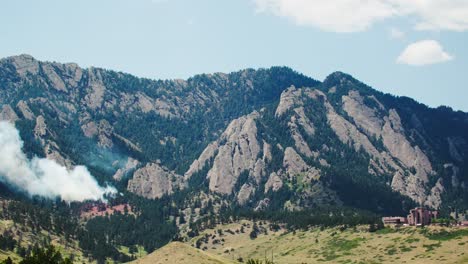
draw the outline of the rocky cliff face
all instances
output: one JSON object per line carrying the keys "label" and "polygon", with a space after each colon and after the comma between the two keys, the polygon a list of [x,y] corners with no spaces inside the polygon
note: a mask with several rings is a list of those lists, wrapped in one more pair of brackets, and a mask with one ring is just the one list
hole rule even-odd
{"label": "rocky cliff face", "polygon": [[[185,175],[186,178],[190,178],[192,174],[204,168],[200,164],[205,164],[212,158],[213,163],[207,175],[209,182],[209,190],[222,194],[228,195],[233,193],[235,185],[239,180],[239,176],[244,172],[248,174],[250,180],[258,186],[265,174],[265,162],[269,162],[270,152],[268,143],[257,140],[257,131],[256,120],[259,116],[259,112],[255,112],[246,116],[233,120],[222,134],[218,140],[210,144],[201,155],[199,159],[195,160]],[[250,183],[246,182],[242,184],[237,197],[240,203],[245,203],[255,190]]]}
{"label": "rocky cliff face", "polygon": [[106,181],[128,181],[127,190],[148,198],[158,198],[189,187],[193,177],[200,177],[206,188],[205,195],[215,195],[223,199],[234,200],[239,204],[265,210],[274,204],[293,210],[325,204],[357,206],[363,200],[352,201],[354,187],[357,194],[375,187],[376,204],[368,205],[370,210],[385,203],[396,203],[405,196],[414,202],[436,208],[449,203],[468,204],[468,200],[454,194],[466,192],[468,181],[468,115],[445,108],[431,109],[406,98],[398,98],[378,92],[343,73],[334,73],[321,83],[286,68],[276,67],[270,69],[246,70],[228,74],[197,75],[187,80],[159,81],[140,79],[130,75],[96,68],[83,69],[72,63],[64,64],[38,61],[27,54],[0,60],[0,120],[12,121],[20,129],[27,153],[49,157],[71,168],[76,164],[86,164]]}
{"label": "rocky cliff face", "polygon": [[[193,163],[186,176],[203,168],[200,163],[210,167],[207,176],[210,180],[210,190],[226,195],[238,193],[237,198],[240,203],[244,203],[257,189],[263,189],[265,194],[271,191],[275,193],[293,183],[300,188],[301,195],[297,195],[296,205],[305,205],[304,200],[316,199],[321,196],[324,203],[341,203],[339,195],[330,190],[329,179],[322,176],[321,170],[327,170],[335,165],[329,153],[338,151],[328,145],[327,141],[331,134],[325,134],[324,130],[332,131],[338,141],[354,150],[354,154],[367,159],[367,171],[371,182],[373,177],[398,193],[411,198],[414,202],[433,208],[440,208],[445,190],[443,175],[437,174],[429,157],[432,153],[427,144],[431,139],[424,139],[426,145],[422,146],[411,135],[416,128],[409,126],[405,127],[397,109],[387,106],[373,94],[362,95],[359,88],[352,89],[353,84],[347,83],[349,87],[340,86],[309,88],[290,87],[282,93],[274,113],[275,121],[283,124],[282,128],[286,139],[278,140],[272,136],[264,135],[271,133],[274,128],[265,127],[262,135],[257,135],[258,124],[269,118],[267,111],[263,110],[233,121],[219,139],[208,146],[200,157]],[[283,160],[279,170],[271,170],[268,158],[259,156],[261,145],[272,147],[278,144]],[[235,187],[240,175],[243,171],[247,171],[253,183],[244,183]],[[350,157],[340,152],[341,162],[349,160],[347,166],[356,166]],[[454,157],[460,157],[449,143],[447,147]],[[318,129],[314,119],[322,119]],[[449,182],[456,182],[455,186],[460,186],[457,177]],[[319,111],[323,114],[312,117],[314,111]],[[280,141],[286,141],[288,145],[281,147]],[[346,77],[345,83],[355,81]],[[214,163],[210,165],[208,161],[214,158]],[[325,142],[321,145],[316,145],[317,142]],[[413,113],[412,120],[417,118]],[[320,189],[317,193],[313,189]],[[262,188],[257,187],[262,183]]]}
{"label": "rocky cliff face", "polygon": [[146,166],[135,171],[133,175],[132,179],[129,180],[127,189],[130,191],[147,198],[153,199],[157,198],[161,198],[162,196],[172,194],[175,190],[183,188],[182,180],[182,176],[178,175],[171,171],[165,168],[158,164],[153,163],[145,165]]}

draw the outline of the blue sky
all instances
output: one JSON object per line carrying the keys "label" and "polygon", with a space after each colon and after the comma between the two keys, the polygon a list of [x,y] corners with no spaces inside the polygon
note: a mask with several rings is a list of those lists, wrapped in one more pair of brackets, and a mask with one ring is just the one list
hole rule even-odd
{"label": "blue sky", "polygon": [[430,106],[448,105],[457,110],[468,111],[468,0],[366,0],[167,0],[5,0],[0,5],[0,57],[27,53],[41,60],[64,62],[75,62],[84,67],[94,66],[127,72],[142,77],[162,79],[186,78],[198,73],[227,72],[243,69],[285,65],[314,78],[321,80],[334,71],[346,72],[379,90],[397,95],[409,96]]}

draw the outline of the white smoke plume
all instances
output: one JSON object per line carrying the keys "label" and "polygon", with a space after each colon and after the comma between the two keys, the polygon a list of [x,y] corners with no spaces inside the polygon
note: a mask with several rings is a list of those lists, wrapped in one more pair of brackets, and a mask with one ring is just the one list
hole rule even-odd
{"label": "white smoke plume", "polygon": [[13,186],[32,195],[37,195],[49,198],[54,198],[59,197],[63,200],[68,202],[90,200],[103,200],[104,194],[113,194],[117,192],[114,187],[101,187],[94,178],[84,166],[77,166],[70,170],[49,159],[33,157],[30,161],[22,150],[23,144],[18,131],[12,124],[4,121],[0,121],[0,181]]}

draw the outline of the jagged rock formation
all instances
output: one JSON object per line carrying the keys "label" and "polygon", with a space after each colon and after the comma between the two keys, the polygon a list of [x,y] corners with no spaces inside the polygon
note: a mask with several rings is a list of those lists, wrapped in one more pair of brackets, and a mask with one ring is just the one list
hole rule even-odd
{"label": "jagged rock formation", "polygon": [[[211,143],[203,152],[199,159],[194,161],[185,175],[186,178],[190,178],[192,174],[202,169],[208,160],[212,159],[213,163],[207,175],[210,190],[222,194],[229,194],[233,193],[233,189],[242,173],[246,172],[255,184],[260,183],[265,174],[265,162],[268,162],[270,158],[270,147],[267,142],[262,142],[257,139],[257,128],[255,119],[260,115],[257,111],[251,114],[232,121],[220,137],[218,141]],[[243,205],[254,191],[254,187],[248,183],[242,184],[237,197],[238,201]]]}
{"label": "jagged rock formation", "polygon": [[[282,96],[286,101],[281,101],[276,113],[282,113],[296,105],[305,105],[301,99],[305,96],[315,100],[320,97],[324,104],[327,111],[327,118],[330,126],[342,142],[351,146],[357,151],[362,149],[372,157],[369,168],[371,174],[393,174],[392,188],[410,197],[414,200],[436,208],[440,206],[442,189],[440,181],[432,190],[429,196],[427,195],[429,174],[433,174],[432,166],[428,158],[418,146],[413,146],[407,139],[398,114],[394,109],[386,110],[382,103],[373,96],[367,98],[375,102],[377,108],[371,108],[364,104],[364,98],[355,90],[350,90],[348,95],[342,96],[343,110],[353,119],[349,120],[338,114],[334,108],[328,101],[325,93],[315,90],[305,89],[306,92],[295,89],[293,95],[287,89],[288,96]],[[371,142],[371,138],[376,138],[382,141],[384,149],[380,150]],[[288,103],[295,102],[295,104]]]}
{"label": "jagged rock formation", "polygon": [[303,182],[309,182],[315,181],[320,179],[320,172],[319,170],[308,165],[305,162],[296,151],[292,147],[287,147],[284,153],[283,168],[284,166],[286,176],[290,179],[299,175],[301,176]]}
{"label": "jagged rock formation", "polygon": [[[423,201],[427,199],[423,186],[428,183],[429,175],[433,173],[431,164],[427,156],[421,150],[418,146],[413,146],[407,139],[399,116],[395,109],[386,110],[384,106],[374,97],[369,99],[375,101],[378,105],[377,109],[370,108],[364,104],[364,98],[356,91],[350,91],[348,96],[343,96],[343,107],[347,114],[352,117],[357,126],[369,137],[375,137],[381,139],[385,148],[389,151],[386,157],[390,156],[399,162],[400,166],[392,162],[386,162],[398,171],[394,174],[396,179],[392,182],[392,187],[417,201]],[[440,204],[440,196],[430,203],[437,208]],[[401,176],[411,168],[410,176],[405,177]],[[378,111],[383,112],[383,119],[377,116]]]}
{"label": "jagged rock formation", "polygon": [[257,129],[255,122],[256,114],[255,112],[254,114],[234,120],[231,123],[221,137],[221,141],[227,141],[218,150],[218,154],[216,155],[212,169],[208,173],[207,177],[211,180],[209,186],[210,190],[225,194],[230,194],[240,174],[244,171],[261,171],[261,169],[256,168],[258,163],[256,159],[260,151],[260,146],[258,140],[256,139]]}
{"label": "jagged rock formation", "polygon": [[18,108],[24,118],[28,120],[32,120],[35,119],[35,116],[25,101],[21,100],[20,100],[17,105]]}
{"label": "jagged rock formation", "polygon": [[283,186],[283,182],[281,178],[275,173],[277,172],[272,172],[269,177],[268,180],[265,185],[265,192],[266,194],[269,190],[273,190],[271,191],[275,192],[282,188]]}
{"label": "jagged rock formation", "polygon": [[[312,138],[317,137],[314,123],[306,113],[321,107],[331,130],[343,144],[348,145],[358,153],[362,151],[369,156],[368,173],[386,182],[394,190],[410,198],[417,203],[436,208],[442,205],[442,195],[445,191],[443,177],[438,178],[427,155],[415,141],[407,136],[409,132],[405,130],[401,118],[396,109],[387,107],[374,95],[361,95],[359,90],[347,89],[341,97],[332,102],[328,99],[327,94],[319,89],[290,87],[282,93],[274,115],[276,119],[285,120],[292,147],[280,148],[284,156],[282,169],[275,171],[266,170],[259,173],[256,182],[265,182],[264,193],[271,191],[275,192],[283,188],[285,181],[293,181],[300,184],[311,183],[313,187],[324,187],[319,169],[307,164],[303,158],[314,160],[319,167],[326,168],[332,166],[326,158],[325,153],[331,151],[326,144],[313,150],[308,144]],[[185,175],[201,170],[210,158],[217,157],[207,175],[210,180],[210,190],[224,194],[238,193],[238,201],[244,203],[255,192],[249,184],[241,185],[239,190],[232,189],[243,170],[250,171],[254,169],[255,157],[258,152],[258,142],[263,139],[254,136],[253,130],[249,134],[232,133],[233,129],[239,122],[235,120],[228,128],[219,141],[210,144]],[[255,118],[249,119],[253,125],[264,119],[264,114],[254,113]],[[456,158],[461,156],[453,146],[448,138],[451,155]],[[245,139],[251,145],[237,148],[239,138]],[[334,86],[325,90],[335,94],[340,87]],[[229,140],[228,135],[235,134],[234,140]],[[433,185],[429,182],[433,178],[437,179]],[[310,109],[310,105],[315,105],[315,109]],[[237,165],[240,159],[242,166]],[[412,119],[418,120],[413,114]],[[419,120],[417,125],[422,126]],[[219,143],[226,140],[225,144]],[[276,143],[271,141],[269,145]],[[252,146],[255,151],[251,152]],[[322,189],[321,193],[327,192]],[[339,201],[335,198],[330,200]]]}
{"label": "jagged rock formation", "polygon": [[174,190],[179,189],[184,186],[181,181],[182,177],[167,169],[159,165],[160,164],[151,163],[140,169],[136,170],[134,174],[132,179],[128,183],[128,190],[137,194],[151,199],[160,198],[164,195],[172,194]]}
{"label": "jagged rock formation", "polygon": [[18,117],[14,110],[8,105],[3,105],[2,109],[0,113],[0,120],[4,121],[8,121],[13,123],[17,121],[18,119]]}

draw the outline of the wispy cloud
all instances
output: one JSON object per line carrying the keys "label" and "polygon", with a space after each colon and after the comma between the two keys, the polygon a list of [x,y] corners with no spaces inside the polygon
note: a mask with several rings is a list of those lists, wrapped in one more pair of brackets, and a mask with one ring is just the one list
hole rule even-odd
{"label": "wispy cloud", "polygon": [[405,64],[415,66],[421,66],[440,63],[446,62],[454,59],[454,57],[445,51],[441,45],[437,41],[433,40],[423,40],[411,44],[407,46],[397,59],[397,63],[401,64]]}
{"label": "wispy cloud", "polygon": [[253,0],[256,6],[258,12],[264,12],[271,13],[278,16],[290,18],[299,25],[310,26],[318,28],[322,30],[336,32],[355,32],[364,31],[368,29],[377,22],[396,17],[410,17],[411,21],[415,21],[413,27],[418,30],[437,30],[464,31],[468,30],[468,0],[364,0],[337,0],[333,1],[327,0]]}
{"label": "wispy cloud", "polygon": [[405,32],[402,31],[396,28],[390,28],[389,30],[389,34],[391,39],[404,39],[405,37]]}

